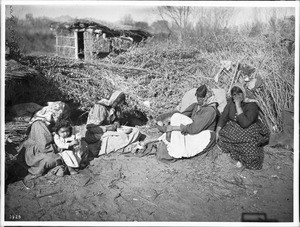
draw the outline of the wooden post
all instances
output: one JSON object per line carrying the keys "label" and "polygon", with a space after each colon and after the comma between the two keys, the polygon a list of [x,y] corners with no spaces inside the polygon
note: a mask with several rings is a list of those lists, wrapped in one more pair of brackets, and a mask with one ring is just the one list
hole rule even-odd
{"label": "wooden post", "polygon": [[56,57],[58,54],[58,35],[56,31]]}
{"label": "wooden post", "polygon": [[78,59],[78,30],[77,32],[75,29],[74,34],[75,40],[74,38],[75,42],[75,59]]}
{"label": "wooden post", "polygon": [[229,95],[230,93],[232,86],[233,85],[236,78],[239,73],[239,70],[238,69],[241,61],[238,61],[237,64],[236,68],[235,69],[235,70],[231,83],[228,91],[227,92]]}

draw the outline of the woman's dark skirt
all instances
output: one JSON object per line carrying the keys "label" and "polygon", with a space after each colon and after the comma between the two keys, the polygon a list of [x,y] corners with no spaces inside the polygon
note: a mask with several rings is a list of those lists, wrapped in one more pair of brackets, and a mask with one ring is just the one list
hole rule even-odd
{"label": "woman's dark skirt", "polygon": [[230,153],[231,158],[242,163],[246,168],[251,169],[261,169],[263,164],[264,156],[263,146],[267,144],[269,140],[270,133],[268,128],[259,120],[246,128],[242,128],[237,122],[229,121],[220,132],[219,136],[219,140],[218,144],[222,151],[226,153]]}

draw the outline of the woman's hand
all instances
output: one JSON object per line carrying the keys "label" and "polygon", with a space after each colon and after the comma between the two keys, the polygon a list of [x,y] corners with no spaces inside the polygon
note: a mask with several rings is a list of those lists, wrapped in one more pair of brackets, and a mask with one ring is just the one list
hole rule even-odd
{"label": "woman's hand", "polygon": [[243,100],[243,98],[239,96],[234,96],[233,98],[234,104],[235,102],[236,107],[241,107],[241,103]]}
{"label": "woman's hand", "polygon": [[114,124],[116,128],[120,128],[121,127],[120,123],[116,121],[117,122],[112,123]]}
{"label": "woman's hand", "polygon": [[116,131],[117,130],[117,126],[114,124],[109,125],[105,126],[107,132],[108,131]]}
{"label": "woman's hand", "polygon": [[79,145],[79,143],[77,139],[76,139],[69,144],[72,146]]}
{"label": "woman's hand", "polygon": [[82,136],[80,133],[77,133],[75,136],[76,140],[81,140]]}
{"label": "woman's hand", "polygon": [[163,126],[163,122],[161,121],[155,121],[154,123],[161,127]]}
{"label": "woman's hand", "polygon": [[216,142],[218,142],[219,138],[219,132],[216,132]]}
{"label": "woman's hand", "polygon": [[166,128],[166,132],[177,131],[181,131],[181,127],[179,126],[174,126],[168,125]]}
{"label": "woman's hand", "polygon": [[113,115],[115,112],[115,108],[111,108],[109,112],[109,117]]}
{"label": "woman's hand", "polygon": [[166,132],[170,132],[173,131],[173,126],[169,125],[166,127]]}
{"label": "woman's hand", "polygon": [[243,97],[241,96],[234,96],[233,99],[234,100],[237,112],[237,115],[242,114],[240,113],[244,113],[243,112],[241,105],[242,100],[243,102]]}
{"label": "woman's hand", "polygon": [[111,122],[113,122],[115,119],[115,108],[111,108],[109,111],[109,113],[107,119]]}

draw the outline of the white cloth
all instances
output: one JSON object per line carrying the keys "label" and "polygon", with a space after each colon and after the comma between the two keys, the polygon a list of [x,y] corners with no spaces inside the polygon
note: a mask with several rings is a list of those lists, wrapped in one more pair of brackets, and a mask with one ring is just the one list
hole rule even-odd
{"label": "white cloth", "polygon": [[107,154],[117,150],[125,147],[128,145],[137,141],[140,135],[140,133],[139,129],[133,127],[123,126],[122,125],[122,130],[120,129],[117,131],[108,131],[103,134],[101,138],[102,143],[99,155]]}
{"label": "white cloth", "polygon": [[220,113],[222,113],[227,103],[226,94],[226,93],[225,89],[212,89],[212,95],[207,101],[207,103],[217,102],[218,104],[218,109]]}
{"label": "white cloth", "polygon": [[54,140],[55,144],[59,147],[57,148],[64,149],[68,149],[70,145],[69,144],[73,141],[75,140],[75,135],[71,135],[70,137],[64,138],[60,137],[59,135],[55,133],[54,136]]}
{"label": "white cloth", "polygon": [[57,102],[48,102],[47,105],[34,114],[34,115],[30,121],[29,124],[31,124],[36,121],[38,120],[42,120],[43,121],[47,124],[49,125],[52,120],[55,122],[57,122],[57,120],[67,112],[67,106],[64,102],[60,101],[55,101]]}
{"label": "white cloth", "polygon": [[107,99],[102,99],[97,103],[100,104],[101,104],[105,106],[112,106],[113,102],[122,94],[124,93],[121,91],[115,91],[111,96],[109,100]]}
{"label": "white cloth", "polygon": [[[222,113],[227,103],[226,96],[226,91],[223,89],[211,89],[212,93],[212,96],[208,98],[209,99],[205,102],[208,103],[216,102],[219,104],[218,107],[219,112]],[[195,95],[196,91],[196,88],[193,88],[185,93],[180,103],[175,109],[179,111],[180,112],[182,112],[188,107],[192,104],[197,102],[197,99]]]}
{"label": "white cloth", "polygon": [[195,95],[196,91],[197,88],[192,88],[194,89],[191,89],[185,93],[181,101],[177,107],[175,109],[179,111],[180,112],[182,112],[188,107],[192,104],[198,101],[197,100],[197,99]]}
{"label": "white cloth", "polygon": [[[179,131],[172,131],[171,136],[171,142],[166,141],[166,133],[165,133],[158,139],[164,142],[166,144],[169,155],[175,158],[192,157],[200,153],[206,148],[210,141],[211,137],[211,135],[210,130],[204,130],[198,134],[192,135],[184,135]],[[176,113],[171,117],[171,125],[174,126],[180,126],[180,124],[186,125],[192,123],[192,119],[182,114]]]}
{"label": "white cloth", "polygon": [[64,150],[64,151],[59,153],[59,154],[62,158],[67,166],[74,168],[78,168],[79,166],[79,164],[81,160],[81,156],[79,151],[76,151],[76,152],[72,150]]}
{"label": "white cloth", "polygon": [[61,137],[57,134],[55,134],[54,137],[54,141],[58,148],[63,149],[63,151],[58,154],[62,157],[62,158],[67,166],[75,168],[78,168],[80,163],[81,159],[80,149],[75,149],[73,150],[69,149],[69,144],[73,141],[75,140],[75,135],[71,135],[70,137],[64,138]]}

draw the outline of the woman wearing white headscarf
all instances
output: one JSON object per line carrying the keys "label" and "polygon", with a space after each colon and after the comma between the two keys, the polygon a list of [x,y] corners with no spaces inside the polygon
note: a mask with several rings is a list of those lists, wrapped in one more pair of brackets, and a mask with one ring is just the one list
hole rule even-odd
{"label": "woman wearing white headscarf", "polygon": [[125,94],[120,91],[115,91],[111,96],[109,100],[103,99],[96,103],[90,111],[88,116],[86,128],[85,140],[89,145],[89,149],[91,153],[95,156],[100,155],[107,154],[114,151],[120,150],[133,143],[138,141],[140,134],[139,130],[133,127],[121,126],[119,121],[122,113],[120,107],[125,101]]}
{"label": "woman wearing white headscarf", "polygon": [[[60,119],[64,119],[69,117],[70,111],[68,105],[60,101],[55,102],[48,102],[48,105],[44,107],[36,113],[31,120],[29,126],[27,130],[28,137],[26,141],[21,145],[19,152],[24,151],[25,153],[25,161],[28,166],[28,172],[33,175],[39,176],[45,173],[49,170],[53,168],[62,164],[61,157],[57,153],[57,149],[54,143],[52,132],[52,125],[56,123]],[[64,173],[60,173],[61,175]]]}
{"label": "woman wearing white headscarf", "polygon": [[256,100],[247,99],[244,87],[238,83],[233,85],[231,92],[231,96],[221,116],[216,132],[216,136],[219,146],[223,152],[230,153],[231,158],[237,161],[237,166],[239,167],[243,166],[249,169],[261,169],[263,164],[264,155],[263,150],[263,146],[269,141],[269,130],[259,119],[259,113],[260,109]]}

